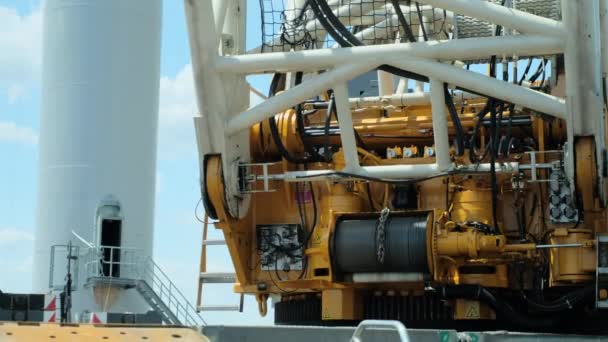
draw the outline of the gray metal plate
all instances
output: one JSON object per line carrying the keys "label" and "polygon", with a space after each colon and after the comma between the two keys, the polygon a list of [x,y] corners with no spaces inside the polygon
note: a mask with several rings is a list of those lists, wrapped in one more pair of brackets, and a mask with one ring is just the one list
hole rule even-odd
{"label": "gray metal plate", "polygon": [[[286,341],[291,342],[342,342],[349,342],[356,327],[326,327],[304,326],[207,326],[202,328],[202,333],[213,342],[225,342],[229,341],[252,342]],[[410,341],[421,342],[501,342],[572,341],[608,341],[608,336],[587,336],[529,333],[506,332],[502,331],[494,332],[459,332],[452,330],[424,330],[413,329],[408,331]],[[394,330],[382,329],[374,329],[364,334],[362,341],[385,342],[398,342],[398,336]]]}

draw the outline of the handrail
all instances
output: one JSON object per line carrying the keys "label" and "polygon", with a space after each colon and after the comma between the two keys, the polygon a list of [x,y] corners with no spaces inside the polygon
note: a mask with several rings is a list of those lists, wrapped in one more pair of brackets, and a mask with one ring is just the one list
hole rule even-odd
{"label": "handrail", "polygon": [[[148,271],[148,273],[155,280],[165,288],[167,289],[166,296],[169,301],[167,306],[170,308],[172,303],[176,316],[179,318],[181,312],[184,316],[184,320],[187,325],[206,325],[205,321],[198,313],[194,315],[190,312],[196,312],[196,310],[183,294],[175,285],[161,268],[154,262],[152,258],[146,257],[145,267]],[[185,310],[186,308],[192,311]],[[180,312],[180,307],[182,308]]]}
{"label": "handrail", "polygon": [[362,342],[361,338],[364,332],[369,329],[380,328],[388,328],[396,331],[399,337],[399,342],[409,342],[410,340],[408,335],[407,330],[403,324],[399,321],[389,320],[363,320],[357,327],[351,338],[350,342]]}
{"label": "handrail", "polygon": [[[92,277],[101,278],[123,278],[138,281],[146,282],[150,288],[160,300],[165,307],[182,323],[189,326],[203,326],[207,323],[162,269],[158,266],[150,256],[142,256],[142,249],[111,246],[98,246],[100,247],[90,249],[86,255],[85,260],[85,270],[87,279]],[[117,275],[118,271],[114,272],[118,267],[120,274]],[[109,255],[106,254],[109,249]]]}

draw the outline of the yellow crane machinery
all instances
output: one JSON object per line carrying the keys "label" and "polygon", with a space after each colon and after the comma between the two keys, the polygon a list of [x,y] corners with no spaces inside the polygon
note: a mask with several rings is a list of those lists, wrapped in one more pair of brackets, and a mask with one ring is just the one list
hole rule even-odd
{"label": "yellow crane machinery", "polygon": [[[534,292],[538,288],[557,298],[547,309],[555,307],[570,311],[570,306],[594,297],[596,270],[596,234],[603,232],[605,212],[598,204],[592,174],[595,168],[593,141],[583,138],[576,145],[580,199],[589,206],[577,207],[567,191],[563,191],[562,152],[558,149],[564,138],[563,123],[549,122],[523,110],[500,114],[505,125],[516,120],[526,121],[526,125],[511,127],[511,142],[500,155],[495,182],[487,172],[475,171],[476,165],[489,161],[487,134],[480,133],[479,152],[471,149],[459,157],[452,148],[450,157],[466,171],[449,172],[419,180],[391,180],[344,173],[344,157],[335,133],[329,136],[305,137],[298,135],[296,111],[290,110],[274,117],[281,140],[274,141],[267,121],[253,126],[250,132],[253,160],[243,171],[243,189],[251,194],[251,206],[244,218],[234,219],[226,209],[220,156],[207,156],[205,162],[205,191],[208,213],[218,220],[215,226],[223,230],[239,280],[235,287],[236,292],[256,294],[262,315],[266,314],[268,297],[277,293],[281,298],[275,305],[276,322],[361,320],[365,318],[401,318],[409,323],[427,324],[434,320],[494,320],[498,313],[504,319],[517,312],[483,296],[489,291],[500,293],[518,305],[528,304],[545,307]],[[380,109],[368,108],[353,114],[353,122],[361,140],[357,151],[361,165],[418,165],[433,162],[433,146],[429,106],[399,107],[385,117]],[[306,170],[336,170],[330,179],[302,176],[303,182],[274,181],[270,175],[304,169],[303,165],[284,160],[278,151],[283,148],[293,158],[305,158],[304,143],[315,149],[323,146],[336,147],[329,160],[306,163]],[[462,126],[474,130],[473,118],[486,101],[470,101],[465,105]],[[322,126],[328,109],[318,109],[317,113],[306,116],[306,127]],[[390,150],[413,149],[415,156],[389,158]],[[509,163],[529,164],[534,158],[538,164],[528,169],[510,168]],[[577,218],[566,224],[556,220],[566,218],[570,209]],[[525,139],[539,146],[526,146]],[[558,215],[552,212],[553,207],[562,211]]]}
{"label": "yellow crane machinery", "polygon": [[[563,331],[601,330],[608,298],[607,265],[605,111],[602,86],[608,58],[604,53],[605,1],[443,1],[287,1],[278,11],[276,2],[261,1],[264,45],[245,54],[243,39],[245,6],[186,1],[200,113],[195,119],[201,162],[201,186],[206,212],[223,232],[236,272],[235,293],[255,295],[261,315],[266,315],[272,297],[276,324],[350,324],[366,319],[398,319],[410,327],[441,327]],[[244,76],[272,72],[268,98],[250,109],[240,92],[250,89]]]}

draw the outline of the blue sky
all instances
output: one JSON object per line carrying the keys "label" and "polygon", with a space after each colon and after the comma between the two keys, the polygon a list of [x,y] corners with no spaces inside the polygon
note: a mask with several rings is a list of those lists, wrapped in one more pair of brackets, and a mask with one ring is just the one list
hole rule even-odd
{"label": "blue sky", "polygon": [[[0,271],[0,290],[10,292],[28,292],[31,288],[31,267],[33,251],[37,181],[38,139],[40,107],[41,6],[41,0],[0,0],[0,157]],[[159,120],[159,135],[155,224],[155,259],[191,301],[195,301],[202,228],[193,213],[200,194],[198,186],[198,160],[191,117],[197,112],[190,65],[190,55],[182,0],[164,0],[162,54]],[[246,302],[246,313],[207,313],[203,316],[209,323],[240,324],[271,324],[272,312],[264,319],[258,318],[256,301],[250,298]],[[236,304],[239,300],[228,285],[209,285],[203,296],[209,304]],[[211,247],[209,251],[209,271],[229,271],[232,265],[224,247]],[[259,44],[259,16],[251,15],[249,23],[248,49]],[[259,77],[251,80],[255,86],[265,90],[266,77]],[[249,10],[258,9],[258,0],[248,0]],[[210,238],[219,237],[218,231],[212,231]]]}

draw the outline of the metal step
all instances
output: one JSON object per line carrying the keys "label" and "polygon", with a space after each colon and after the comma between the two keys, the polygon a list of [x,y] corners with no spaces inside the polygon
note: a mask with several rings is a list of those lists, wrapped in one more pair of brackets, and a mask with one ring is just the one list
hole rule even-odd
{"label": "metal step", "polygon": [[206,283],[232,283],[236,282],[236,275],[235,273],[225,272],[204,272],[200,274],[200,281]]}
{"label": "metal step", "polygon": [[197,307],[197,311],[201,312],[202,311],[241,311],[241,309],[239,305],[202,305],[204,306],[199,306]]}
{"label": "metal step", "polygon": [[184,324],[179,319],[153,290],[146,281],[140,280],[137,284],[136,288],[140,294],[153,309],[160,314],[163,320],[167,324],[180,325]]}
{"label": "metal step", "polygon": [[203,245],[209,246],[226,245],[226,241],[222,239],[206,239],[208,240],[203,240]]}

